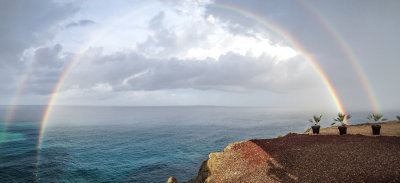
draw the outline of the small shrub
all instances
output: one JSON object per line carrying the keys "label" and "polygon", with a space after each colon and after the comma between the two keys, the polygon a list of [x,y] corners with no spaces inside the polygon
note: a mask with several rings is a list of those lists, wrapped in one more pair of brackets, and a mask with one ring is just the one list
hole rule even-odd
{"label": "small shrub", "polygon": [[277,138],[283,138],[283,136],[282,135],[278,135]]}
{"label": "small shrub", "polygon": [[376,114],[372,114],[367,117],[367,119],[372,120],[374,120],[375,123],[379,121],[386,121],[387,119],[383,117],[383,115],[379,113],[374,113]]}
{"label": "small shrub", "polygon": [[352,116],[350,114],[338,113],[338,117],[333,119],[335,122],[334,121],[331,125],[333,126],[337,123],[341,123],[342,127],[343,126],[345,125],[345,121],[350,119]]}
{"label": "small shrub", "polygon": [[315,115],[314,114],[313,119],[309,119],[309,122],[313,124],[311,125],[319,125],[317,124],[321,121],[322,115],[319,116]]}

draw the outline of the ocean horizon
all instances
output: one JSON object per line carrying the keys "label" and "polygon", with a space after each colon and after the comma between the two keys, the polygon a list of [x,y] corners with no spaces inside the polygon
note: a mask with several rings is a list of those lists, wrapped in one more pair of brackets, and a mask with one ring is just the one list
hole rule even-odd
{"label": "ocean horizon", "polygon": [[[10,106],[0,106],[0,116],[2,120],[0,124],[0,182],[153,182],[165,182],[170,176],[174,176],[181,181],[186,181],[197,176],[198,169],[203,161],[207,160],[210,153],[222,151],[229,143],[254,139],[275,138],[279,135],[284,135],[291,132],[303,132],[311,126],[308,121],[315,113],[310,110],[300,110],[260,107],[179,106],[157,107],[134,107],[54,106],[45,127],[39,155],[38,152],[38,140],[42,117],[47,106],[17,106],[11,121],[6,124],[5,120],[9,112]],[[353,117],[349,123],[354,124],[364,123],[368,121],[366,117],[370,112],[352,112]],[[328,127],[336,113],[322,113],[321,127]],[[395,119],[396,111],[389,111],[383,113],[389,120]]]}

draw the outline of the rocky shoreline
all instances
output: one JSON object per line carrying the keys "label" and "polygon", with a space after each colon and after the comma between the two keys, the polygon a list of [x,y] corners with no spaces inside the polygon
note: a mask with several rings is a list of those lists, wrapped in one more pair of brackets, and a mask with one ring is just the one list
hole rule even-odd
{"label": "rocky shoreline", "polygon": [[[382,124],[382,133],[387,135],[375,136],[369,136],[371,131],[367,132],[368,124],[349,126],[349,134],[341,136],[331,134],[338,129],[330,128],[321,129],[321,135],[300,134],[290,133],[281,138],[269,139],[257,139],[229,144],[223,152],[211,153],[208,160],[204,161],[201,166],[197,177],[188,181],[188,183],[218,182],[315,182],[400,182],[400,123],[396,122],[387,122]],[[171,177],[167,182],[178,182],[175,178]]]}

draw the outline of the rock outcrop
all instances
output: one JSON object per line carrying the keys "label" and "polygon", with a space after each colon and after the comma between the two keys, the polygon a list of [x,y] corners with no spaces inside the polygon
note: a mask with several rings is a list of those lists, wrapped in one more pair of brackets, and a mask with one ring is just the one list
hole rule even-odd
{"label": "rock outcrop", "polygon": [[171,176],[167,181],[166,183],[178,183],[177,179],[173,176]]}
{"label": "rock outcrop", "polygon": [[[211,153],[208,161],[204,162],[201,168],[203,170],[207,170],[207,174],[200,172],[197,178],[188,182],[190,183],[217,182],[276,182],[274,176],[264,176],[268,175],[271,168],[276,168],[283,167],[279,163],[270,156],[270,154],[265,151],[258,145],[252,141],[247,141],[230,144],[226,147],[223,152]],[[289,174],[286,175],[293,180],[297,180],[297,177]]]}

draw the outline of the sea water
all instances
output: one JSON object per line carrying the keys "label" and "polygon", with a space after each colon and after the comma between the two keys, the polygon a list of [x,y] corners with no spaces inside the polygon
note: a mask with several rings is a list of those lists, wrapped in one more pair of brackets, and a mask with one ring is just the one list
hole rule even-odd
{"label": "sea water", "polygon": [[[164,182],[171,176],[175,176],[181,183],[197,176],[198,170],[202,162],[208,159],[209,153],[222,151],[229,143],[257,138],[275,138],[279,135],[284,135],[290,132],[302,132],[309,128],[308,119],[313,115],[313,111],[302,111],[270,108],[240,107],[216,107],[208,106],[186,107],[81,107],[77,106],[63,107],[54,107],[45,128],[40,152],[38,149],[38,140],[42,119],[46,106],[17,106],[11,121],[5,124],[5,120],[12,107],[8,106],[0,106],[0,116],[3,120],[0,124],[0,182],[151,182]],[[366,112],[353,113],[353,124],[365,122]],[[322,127],[328,126],[334,114],[326,113],[323,118]],[[388,117],[393,119],[396,114],[392,112]]]}

